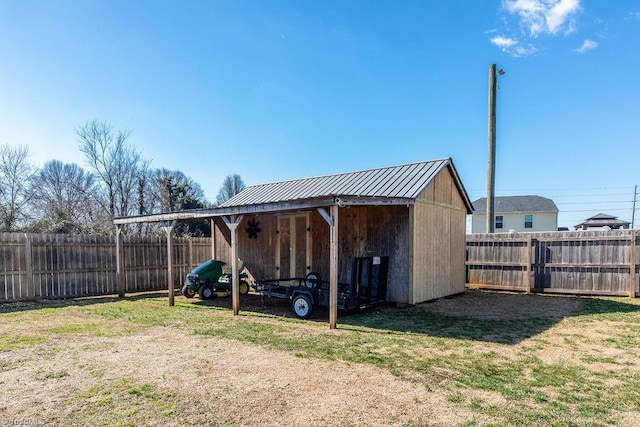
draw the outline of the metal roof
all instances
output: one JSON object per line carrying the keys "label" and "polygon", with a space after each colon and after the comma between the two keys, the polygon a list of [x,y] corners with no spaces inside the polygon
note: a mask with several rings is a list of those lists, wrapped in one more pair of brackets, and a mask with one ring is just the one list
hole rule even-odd
{"label": "metal roof", "polygon": [[629,227],[630,223],[629,221],[619,220],[618,217],[610,215],[603,213],[598,214],[589,218],[583,222],[574,226],[575,228],[584,227],[603,227],[608,226],[617,228],[621,226],[624,227]]}
{"label": "metal roof", "polygon": [[[495,197],[495,213],[507,213],[540,212],[547,212],[558,213],[559,211],[553,200],[535,195],[526,195],[524,196],[513,196]],[[473,202],[473,214],[486,214],[486,198],[481,198]]]}
{"label": "metal roof", "polygon": [[314,208],[336,204],[340,206],[364,204],[370,205],[401,204],[412,204],[422,191],[443,169],[447,167],[469,214],[473,211],[472,205],[451,159],[442,159],[340,174],[307,178],[250,186],[218,207],[197,209],[120,218],[114,218],[114,224],[119,225],[146,222],[163,222],[181,220],[203,219],[228,215],[240,215],[249,213],[285,211]]}
{"label": "metal roof", "polygon": [[470,212],[471,208],[470,201],[450,158],[442,159],[374,169],[270,183],[250,186],[221,205],[220,208],[267,204],[331,197],[381,198],[394,199],[416,199],[422,191],[443,168],[449,168],[460,193]]}

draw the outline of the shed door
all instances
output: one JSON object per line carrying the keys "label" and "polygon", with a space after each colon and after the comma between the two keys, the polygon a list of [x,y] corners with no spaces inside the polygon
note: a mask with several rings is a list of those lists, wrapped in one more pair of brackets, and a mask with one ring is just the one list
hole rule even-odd
{"label": "shed door", "polygon": [[312,269],[311,260],[311,235],[309,227],[309,213],[285,215],[278,217],[278,243],[276,246],[276,264],[278,267],[277,278],[303,278]]}

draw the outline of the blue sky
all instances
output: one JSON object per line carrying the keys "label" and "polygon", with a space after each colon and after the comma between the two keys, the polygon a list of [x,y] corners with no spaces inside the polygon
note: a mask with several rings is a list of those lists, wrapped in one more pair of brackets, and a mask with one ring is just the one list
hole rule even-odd
{"label": "blue sky", "polygon": [[117,129],[132,129],[130,141],[155,166],[182,171],[202,185],[208,198],[213,201],[225,176],[238,172],[247,185],[451,157],[472,200],[486,196],[488,67],[493,63],[507,72],[498,81],[496,196],[536,194],[554,199],[560,210],[559,225],[568,227],[602,211],[630,221],[634,186],[639,183],[640,135],[640,3],[636,0],[606,0],[316,1],[186,1],[0,0],[0,145],[29,145],[36,166],[53,159],[85,165],[73,129],[92,119],[110,122]]}

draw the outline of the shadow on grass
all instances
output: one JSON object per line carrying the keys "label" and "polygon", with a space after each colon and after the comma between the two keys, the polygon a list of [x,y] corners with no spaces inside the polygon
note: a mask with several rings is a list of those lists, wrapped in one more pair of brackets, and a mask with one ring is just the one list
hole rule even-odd
{"label": "shadow on grass", "polygon": [[640,314],[640,299],[632,299],[634,300],[624,299],[627,301],[633,301],[634,303],[623,302],[622,298],[605,298],[590,297],[586,298],[582,298],[582,309],[576,314],[581,315],[605,315],[612,320],[615,315],[621,315],[631,313],[635,313]]}
{"label": "shadow on grass", "polygon": [[563,319],[560,318],[496,319],[481,319],[470,317],[452,316],[440,313],[432,313],[419,307],[410,307],[402,309],[379,309],[366,313],[359,313],[341,319],[342,325],[346,325],[388,331],[389,333],[418,334],[441,338],[490,342],[513,345],[537,335],[551,328]]}
{"label": "shadow on grass", "polygon": [[49,308],[75,306],[84,306],[109,303],[126,300],[134,301],[148,299],[153,299],[163,297],[168,299],[168,295],[166,291],[151,291],[132,294],[127,294],[124,299],[120,299],[117,295],[107,295],[60,299],[46,298],[30,301],[20,302],[0,303],[0,313],[23,312],[21,311],[39,310],[45,308]]}
{"label": "shadow on grass", "polygon": [[[358,313],[341,319],[342,325],[386,330],[392,333],[407,333],[422,334],[436,337],[489,342],[512,345],[533,337],[553,327],[564,319],[589,316],[596,320],[601,319],[640,323],[640,301],[621,298],[546,296],[476,291],[468,291],[463,294],[403,309],[390,307],[383,307],[367,312]],[[474,306],[469,307],[470,301]]]}

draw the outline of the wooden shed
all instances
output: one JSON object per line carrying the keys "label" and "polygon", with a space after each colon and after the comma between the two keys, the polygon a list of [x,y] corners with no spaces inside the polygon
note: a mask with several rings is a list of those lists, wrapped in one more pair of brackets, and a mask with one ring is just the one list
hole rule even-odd
{"label": "wooden shed", "polygon": [[[465,275],[466,215],[472,213],[472,205],[451,159],[442,159],[388,167],[250,186],[215,209],[115,220],[116,224],[156,220],[179,220],[208,217],[212,219],[212,247],[213,257],[231,264],[231,260],[240,257],[256,279],[279,279],[291,277],[303,277],[312,270],[330,281],[332,293],[336,293],[337,282],[348,282],[351,278],[352,259],[359,257],[388,257],[387,301],[402,304],[414,304],[465,291]],[[330,304],[330,325],[335,328],[336,306]],[[238,312],[237,292],[233,290],[234,312]]]}
{"label": "wooden shed", "polygon": [[[404,165],[251,186],[223,204],[219,208],[255,208],[253,213],[245,213],[238,237],[238,255],[258,278],[304,277],[310,271],[318,272],[323,277],[329,277],[330,231],[318,207],[328,207],[335,204],[339,207],[338,247],[339,255],[338,280],[345,283],[350,280],[351,261],[356,257],[389,256],[387,300],[395,303],[413,304],[464,291],[465,269],[466,215],[471,212],[471,204],[450,158]],[[220,220],[215,228],[214,242],[216,258],[230,260],[230,231]],[[294,205],[294,209],[273,211],[274,207]]]}

